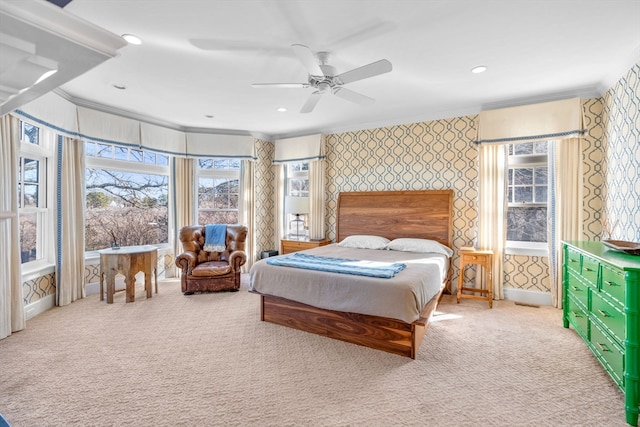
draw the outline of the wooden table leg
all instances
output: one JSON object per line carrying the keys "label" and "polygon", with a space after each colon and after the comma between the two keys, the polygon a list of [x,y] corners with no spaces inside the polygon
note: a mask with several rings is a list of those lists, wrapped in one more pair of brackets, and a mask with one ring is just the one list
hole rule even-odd
{"label": "wooden table leg", "polygon": [[115,272],[111,270],[108,270],[106,274],[106,278],[107,286],[106,285],[107,303],[112,305],[114,296],[115,290]]}
{"label": "wooden table leg", "polygon": [[132,272],[131,268],[128,272],[127,276],[125,277],[126,295],[126,301],[127,303],[131,302],[135,302],[135,283],[136,285],[135,273],[132,273]]}

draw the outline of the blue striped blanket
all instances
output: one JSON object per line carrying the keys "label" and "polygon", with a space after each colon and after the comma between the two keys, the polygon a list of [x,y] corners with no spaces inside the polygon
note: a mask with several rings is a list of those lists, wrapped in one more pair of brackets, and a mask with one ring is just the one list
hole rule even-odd
{"label": "blue striped blanket", "polygon": [[266,262],[271,265],[282,266],[321,271],[366,276],[380,278],[391,278],[404,269],[407,265],[400,263],[395,263],[338,258],[326,257],[300,253],[295,253],[290,255],[268,258]]}

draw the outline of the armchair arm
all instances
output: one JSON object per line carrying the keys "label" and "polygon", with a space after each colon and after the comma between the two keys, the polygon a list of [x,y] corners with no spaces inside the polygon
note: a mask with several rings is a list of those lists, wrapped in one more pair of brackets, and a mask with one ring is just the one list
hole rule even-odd
{"label": "armchair arm", "polygon": [[197,258],[195,253],[190,251],[185,251],[176,258],[176,265],[183,270],[183,274],[188,274],[196,265]]}
{"label": "armchair arm", "polygon": [[241,266],[245,264],[247,259],[246,254],[244,251],[238,250],[234,250],[236,251],[232,251],[229,255],[229,265],[231,265],[233,271],[239,271]]}

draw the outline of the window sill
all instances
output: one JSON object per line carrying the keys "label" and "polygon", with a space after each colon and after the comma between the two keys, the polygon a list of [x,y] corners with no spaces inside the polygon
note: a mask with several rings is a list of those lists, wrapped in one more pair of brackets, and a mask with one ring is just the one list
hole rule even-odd
{"label": "window sill", "polygon": [[547,243],[542,244],[538,244],[522,245],[512,244],[505,247],[505,255],[515,255],[530,256],[549,257]]}
{"label": "window sill", "polygon": [[35,265],[25,266],[24,264],[21,268],[21,278],[22,282],[33,280],[38,278],[55,272],[55,265],[53,264],[43,262]]}

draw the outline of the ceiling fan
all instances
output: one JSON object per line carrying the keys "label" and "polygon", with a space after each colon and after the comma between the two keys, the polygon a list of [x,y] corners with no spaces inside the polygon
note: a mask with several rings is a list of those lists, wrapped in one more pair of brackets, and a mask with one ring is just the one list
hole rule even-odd
{"label": "ceiling fan", "polygon": [[365,65],[337,75],[335,68],[327,63],[329,55],[327,52],[319,52],[315,55],[308,46],[293,43],[292,48],[309,73],[308,83],[253,83],[252,87],[260,88],[269,87],[294,88],[305,88],[312,87],[316,89],[307,100],[301,109],[300,113],[308,113],[312,111],[322,96],[326,94],[332,94],[360,105],[369,105],[375,102],[374,99],[354,91],[344,88],[343,85],[389,72],[392,70],[392,65],[388,60],[384,59]]}

